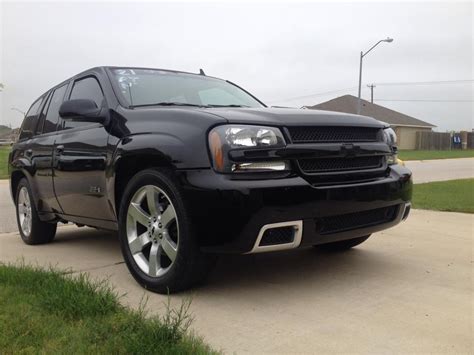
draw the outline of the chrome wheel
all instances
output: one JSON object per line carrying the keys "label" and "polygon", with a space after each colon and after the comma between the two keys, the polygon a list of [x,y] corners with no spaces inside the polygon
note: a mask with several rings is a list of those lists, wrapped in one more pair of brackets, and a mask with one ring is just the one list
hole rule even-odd
{"label": "chrome wheel", "polygon": [[164,191],[157,187],[152,185],[147,185],[140,188],[133,196],[129,204],[127,214],[126,229],[129,249],[136,263],[141,270],[149,276],[154,277],[159,277],[165,275],[171,268],[176,258],[178,250],[179,230],[177,217],[175,209],[170,199]]}
{"label": "chrome wheel", "polygon": [[25,237],[29,237],[31,232],[32,224],[32,214],[31,203],[29,195],[27,188],[24,185],[20,190],[18,195],[17,208],[18,217],[21,230]]}

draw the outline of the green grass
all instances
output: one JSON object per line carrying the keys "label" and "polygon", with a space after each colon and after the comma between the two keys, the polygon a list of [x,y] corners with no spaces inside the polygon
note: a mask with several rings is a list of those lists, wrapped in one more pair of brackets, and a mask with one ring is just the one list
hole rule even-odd
{"label": "green grass", "polygon": [[474,213],[474,179],[463,179],[461,180],[454,180],[438,182],[433,182],[413,185],[413,208],[457,212]]}
{"label": "green grass", "polygon": [[47,271],[23,265],[15,266],[0,264],[0,353],[52,354],[104,354],[108,353],[121,354],[204,354],[215,353],[198,338],[189,335],[188,328],[192,320],[189,314],[190,302],[183,302],[180,308],[172,311],[168,302],[166,315],[162,317],[146,317],[144,310],[133,311],[121,306],[116,293],[105,282],[92,282],[85,274],[74,278],[55,270]]}
{"label": "green grass", "polygon": [[398,153],[398,157],[402,160],[406,161],[411,160],[425,160],[440,159],[463,158],[467,158],[474,157],[474,152],[473,148],[468,150],[432,150],[400,150]]}
{"label": "green grass", "polygon": [[10,151],[10,147],[8,146],[0,146],[0,179],[4,179],[8,178],[8,165],[7,167],[8,161],[8,156]]}

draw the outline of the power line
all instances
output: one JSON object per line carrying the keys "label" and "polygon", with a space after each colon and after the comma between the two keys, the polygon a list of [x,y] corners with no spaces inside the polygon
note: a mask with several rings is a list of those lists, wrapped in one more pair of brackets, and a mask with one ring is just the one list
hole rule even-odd
{"label": "power line", "polygon": [[[456,80],[434,81],[407,82],[395,82],[375,83],[372,85],[387,86],[399,86],[422,85],[434,85],[455,84],[459,84],[474,83],[474,79],[464,79],[462,80]],[[359,88],[356,86],[342,89],[338,89],[329,91],[293,97],[276,100],[268,101],[268,103],[284,102],[302,99],[315,97],[322,96],[344,92],[351,91]]]}
{"label": "power line", "polygon": [[403,102],[454,102],[452,103],[456,102],[460,103],[461,102],[474,102],[474,100],[457,100],[429,99],[375,99],[375,101],[384,101]]}
{"label": "power line", "polygon": [[467,79],[463,80],[455,80],[435,81],[431,81],[409,82],[396,82],[376,83],[377,85],[384,86],[399,86],[420,85],[429,85],[450,84],[460,84],[474,82],[474,79]]}
{"label": "power line", "polygon": [[273,100],[268,102],[269,103],[290,101],[298,99],[308,98],[320,96],[323,96],[336,93],[345,92],[353,90],[355,90],[359,87],[356,86],[355,87],[351,87],[347,88],[334,90],[325,92],[323,92],[301,96],[294,97],[277,100]]}

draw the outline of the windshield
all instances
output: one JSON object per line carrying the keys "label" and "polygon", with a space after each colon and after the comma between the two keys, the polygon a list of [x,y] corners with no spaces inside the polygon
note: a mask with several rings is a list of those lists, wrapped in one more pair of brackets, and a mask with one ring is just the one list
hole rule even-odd
{"label": "windshield", "polygon": [[130,107],[156,105],[170,106],[172,105],[189,106],[230,107],[263,107],[263,105],[243,90],[223,80],[212,78],[202,75],[170,72],[150,69],[135,69],[123,68],[117,69],[110,69],[118,86],[123,99]]}

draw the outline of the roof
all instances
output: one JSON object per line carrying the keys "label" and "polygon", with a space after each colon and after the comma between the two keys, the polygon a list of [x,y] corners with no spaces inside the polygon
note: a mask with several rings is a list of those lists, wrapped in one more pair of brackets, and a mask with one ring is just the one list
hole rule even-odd
{"label": "roof", "polygon": [[[437,127],[434,125],[429,123],[404,114],[376,104],[374,104],[368,101],[361,99],[361,115],[368,116],[387,123],[393,126],[404,126],[427,127]],[[350,113],[357,113],[358,98],[351,95],[346,95],[312,106],[305,106],[309,109],[314,109]]]}

